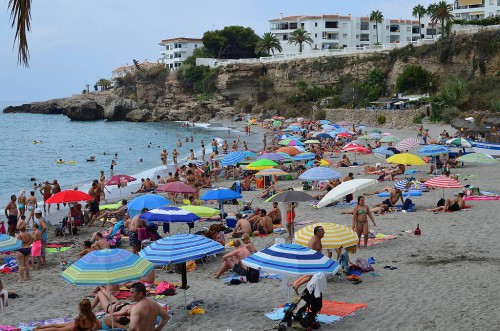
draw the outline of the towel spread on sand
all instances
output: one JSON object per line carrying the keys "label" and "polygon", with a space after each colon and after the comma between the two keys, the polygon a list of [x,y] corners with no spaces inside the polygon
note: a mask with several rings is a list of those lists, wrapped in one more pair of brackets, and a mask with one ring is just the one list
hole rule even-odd
{"label": "towel spread on sand", "polygon": [[[396,239],[398,237],[391,235],[385,235],[380,233],[376,233],[378,234],[375,234],[375,238],[369,238],[368,241],[368,246],[372,246],[376,244],[379,244],[392,239]],[[363,241],[364,235],[362,235],[361,238],[362,238],[361,241]]]}
{"label": "towel spread on sand", "polygon": [[21,321],[18,326],[22,331],[28,331],[33,329],[38,326],[40,326],[52,324],[60,324],[69,322],[73,321],[73,319],[67,318],[53,318],[55,319],[51,319],[40,321],[35,321],[23,323]]}
{"label": "towel spread on sand", "polygon": [[45,251],[47,253],[54,253],[63,252],[68,250],[72,248],[70,247],[62,247],[60,248],[46,248]]}
{"label": "towel spread on sand", "polygon": [[[342,317],[332,315],[318,314],[317,316],[317,320],[319,323],[326,324],[330,324],[334,322],[338,321],[342,319]],[[285,314],[284,313],[284,308],[277,308],[270,313],[265,314],[265,316],[274,321],[281,320],[282,320]]]}
{"label": "towel spread on sand", "polygon": [[343,317],[354,314],[355,311],[359,309],[368,307],[369,305],[356,303],[338,302],[333,301],[323,300],[323,305],[320,314],[331,316],[336,316]]}

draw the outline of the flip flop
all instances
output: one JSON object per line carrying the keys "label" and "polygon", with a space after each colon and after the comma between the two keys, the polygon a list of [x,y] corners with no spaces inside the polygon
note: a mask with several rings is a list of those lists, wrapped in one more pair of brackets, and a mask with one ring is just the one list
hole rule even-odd
{"label": "flip flop", "polygon": [[391,266],[387,265],[382,268],[386,269],[391,269]]}
{"label": "flip flop", "polygon": [[390,270],[394,270],[398,268],[396,267],[390,267]]}
{"label": "flip flop", "polygon": [[356,285],[363,282],[362,281],[361,279],[358,280],[352,281],[351,284],[356,284]]}

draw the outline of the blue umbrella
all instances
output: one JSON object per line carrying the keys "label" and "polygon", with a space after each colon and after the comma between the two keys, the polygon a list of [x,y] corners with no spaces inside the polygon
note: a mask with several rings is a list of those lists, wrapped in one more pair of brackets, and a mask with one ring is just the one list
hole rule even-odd
{"label": "blue umbrella", "polygon": [[372,152],[374,153],[381,154],[389,156],[391,156],[395,154],[394,152],[388,149],[390,147],[388,146],[380,146],[382,147],[374,148]]}
{"label": "blue umbrella", "polygon": [[294,161],[302,161],[311,160],[315,158],[315,153],[307,152],[306,153],[302,153],[298,154],[291,159]]}
{"label": "blue umbrella", "polygon": [[331,123],[331,121],[327,120],[320,120],[320,124],[325,125],[327,125]]}
{"label": "blue umbrella", "polygon": [[221,165],[224,166],[234,165],[247,158],[253,157],[256,155],[255,154],[249,151],[236,151],[228,154],[227,154],[221,162]]}
{"label": "blue umbrella", "polygon": [[140,215],[140,218],[150,222],[164,222],[171,223],[176,222],[191,223],[201,218],[195,214],[180,208],[176,207],[163,207],[161,208],[153,209],[145,213]]}
{"label": "blue umbrella", "polygon": [[300,131],[301,129],[300,127],[292,125],[291,125],[286,128],[292,131]]}
{"label": "blue umbrella", "polygon": [[332,138],[330,134],[326,133],[320,133],[318,134],[314,137],[319,138],[324,138],[329,139],[327,138]]}
{"label": "blue umbrella", "polygon": [[10,236],[6,234],[0,234],[0,252],[3,252],[14,251],[22,247],[22,241],[14,237]]}
{"label": "blue umbrella", "polygon": [[207,201],[211,200],[215,200],[219,202],[221,206],[221,214],[224,214],[223,205],[223,201],[242,198],[242,195],[230,189],[224,188],[217,188],[209,191],[204,194],[199,198],[202,200]]}
{"label": "blue umbrella", "polygon": [[444,146],[435,144],[431,144],[424,147],[418,150],[418,153],[425,156],[433,156],[446,154],[450,152],[450,150]]}
{"label": "blue umbrella", "polygon": [[290,157],[288,154],[282,153],[265,153],[256,158],[259,159],[266,159],[274,161],[281,161],[287,159],[288,159],[289,161]]}
{"label": "blue umbrella", "polygon": [[342,177],[342,174],[338,172],[328,168],[324,167],[315,167],[310,169],[309,169],[299,176],[299,179],[303,180],[314,181],[328,180],[337,179]]}
{"label": "blue umbrella", "polygon": [[[408,182],[408,180],[404,179],[395,182],[394,187],[401,190],[406,190],[406,186]],[[418,187],[414,183],[410,181],[411,185],[409,188],[409,190],[424,190],[428,188],[423,184],[419,184]]]}
{"label": "blue umbrella", "polygon": [[340,268],[337,262],[316,251],[301,245],[293,244],[279,244],[264,249],[242,260],[242,263],[252,268],[289,276],[304,275],[312,275],[319,272],[328,273],[335,273]]}
{"label": "blue umbrella", "polygon": [[135,198],[127,203],[127,207],[130,217],[132,218],[138,214],[143,208],[147,208],[149,210],[162,207],[172,203],[167,199],[159,195],[151,194],[146,194]]}

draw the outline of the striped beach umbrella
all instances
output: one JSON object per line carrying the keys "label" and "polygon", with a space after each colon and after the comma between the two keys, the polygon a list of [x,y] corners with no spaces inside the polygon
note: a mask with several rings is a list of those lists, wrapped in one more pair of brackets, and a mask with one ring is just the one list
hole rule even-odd
{"label": "striped beach umbrella", "polygon": [[409,183],[411,183],[409,187],[408,188],[410,190],[423,190],[427,189],[427,187],[419,182],[407,181],[409,180],[404,179],[395,182],[394,187],[398,189],[403,191],[407,190],[407,185]]}
{"label": "striped beach umbrella", "polygon": [[344,247],[348,247],[356,245],[358,243],[359,239],[355,231],[350,227],[343,225],[332,223],[319,223],[313,224],[304,227],[295,233],[294,237],[295,239],[295,243],[307,247],[309,241],[314,234],[314,228],[317,226],[322,226],[325,232],[324,236],[321,240],[322,246],[325,249],[333,249],[338,248],[342,245]]}
{"label": "striped beach umbrella", "polygon": [[346,145],[341,149],[341,150],[345,152],[366,153],[371,151],[370,150],[363,146],[359,144],[354,143],[350,143]]}
{"label": "striped beach umbrella", "polygon": [[315,158],[315,153],[307,152],[306,153],[302,153],[298,154],[293,157],[292,158],[293,161],[302,161],[311,160]]}
{"label": "striped beach umbrella", "polygon": [[293,276],[300,275],[311,275],[319,272],[328,273],[335,273],[339,268],[338,263],[322,254],[316,251],[300,245],[294,244],[280,244],[271,246],[249,256],[242,260],[243,264],[252,268],[277,273],[283,275]]}
{"label": "striped beach umbrella", "polygon": [[191,223],[201,218],[195,214],[183,209],[176,207],[164,207],[162,208],[153,209],[147,212],[140,215],[139,218],[143,219],[150,222],[157,222],[176,223],[174,222]]}
{"label": "striped beach umbrella", "polygon": [[445,176],[439,176],[426,181],[424,183],[425,186],[433,188],[444,188],[442,189],[449,188],[462,188],[463,186],[459,182],[452,178]]}
{"label": "striped beach umbrella", "polygon": [[316,167],[307,170],[298,177],[302,180],[315,181],[328,180],[337,179],[342,177],[342,174],[334,170],[324,167]]}
{"label": "striped beach umbrella", "polygon": [[406,151],[410,150],[419,146],[420,140],[416,138],[407,138],[402,140],[394,146],[394,147],[400,151]]}
{"label": "striped beach umbrella", "polygon": [[6,234],[0,234],[0,252],[6,252],[18,250],[22,245],[22,241],[14,237],[10,236]]}
{"label": "striped beach umbrella", "polygon": [[266,159],[274,161],[280,161],[292,158],[289,155],[280,153],[265,153],[261,155],[256,159]]}
{"label": "striped beach umbrella", "polygon": [[280,145],[287,146],[303,146],[304,144],[299,140],[295,138],[288,138],[279,142]]}
{"label": "striped beach umbrella", "polygon": [[75,262],[62,273],[62,277],[71,284],[88,286],[107,285],[118,284],[135,280],[138,280],[152,271],[154,267],[152,263],[124,249],[104,249],[90,252]]}
{"label": "striped beach umbrella", "polygon": [[457,160],[458,161],[466,163],[481,164],[490,165],[494,165],[499,163],[500,162],[491,156],[491,155],[483,153],[471,153],[458,157]]}
{"label": "striped beach umbrella", "polygon": [[280,169],[264,169],[255,174],[257,176],[283,176],[288,175],[288,173]]}
{"label": "striped beach umbrella", "polygon": [[176,234],[156,241],[139,252],[140,256],[156,265],[164,265],[177,264],[206,257],[206,256],[218,253],[224,250],[224,246],[219,243],[204,236],[192,234]]}
{"label": "striped beach umbrella", "polygon": [[[184,164],[185,166],[189,166],[189,164],[193,164],[194,165],[198,168],[201,167],[206,164],[206,161],[200,160],[187,160]],[[226,156],[225,154],[224,156]]]}
{"label": "striped beach umbrella", "polygon": [[446,144],[451,145],[453,145],[461,147],[467,147],[469,148],[473,146],[465,139],[461,138],[454,138],[446,141]]}
{"label": "striped beach umbrella", "polygon": [[221,162],[221,165],[224,166],[236,165],[238,163],[248,158],[255,157],[255,154],[249,151],[236,151],[234,152],[228,153]]}

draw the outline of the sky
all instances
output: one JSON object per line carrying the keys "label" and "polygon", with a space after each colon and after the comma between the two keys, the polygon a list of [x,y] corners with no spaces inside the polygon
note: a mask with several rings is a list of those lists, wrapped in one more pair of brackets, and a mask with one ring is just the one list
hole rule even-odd
{"label": "sky", "polygon": [[26,68],[17,64],[17,46],[13,48],[14,31],[11,27],[7,5],[8,0],[0,1],[0,102],[16,104],[24,102],[41,101],[80,93],[88,82],[92,87],[99,78],[110,78],[112,70],[133,60],[156,62],[159,56],[159,42],[164,39],[179,37],[201,38],[205,31],[219,29],[231,25],[239,25],[253,28],[259,36],[270,30],[268,20],[279,17],[282,12],[284,16],[334,14],[361,16],[368,16],[372,10],[380,10],[385,18],[401,18],[410,19],[412,8],[418,4],[426,6],[438,0],[309,0],[305,1],[291,0],[213,0],[209,1],[195,0],[190,2],[154,0],[33,0],[31,31],[28,35],[30,55],[30,67]]}

